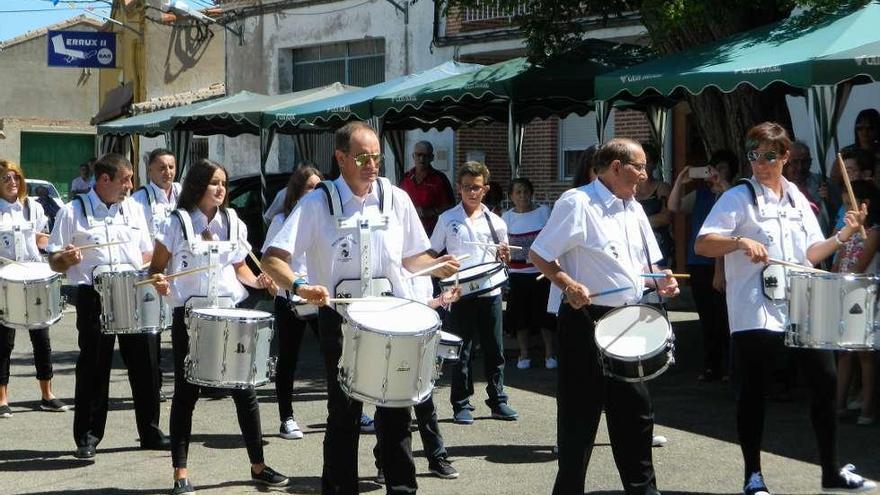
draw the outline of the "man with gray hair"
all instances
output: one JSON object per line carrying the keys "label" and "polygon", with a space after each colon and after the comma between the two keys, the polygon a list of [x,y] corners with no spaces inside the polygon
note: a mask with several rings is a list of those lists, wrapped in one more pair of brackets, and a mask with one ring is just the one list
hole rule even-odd
{"label": "man with gray hair", "polygon": [[434,152],[433,145],[427,141],[421,141],[415,144],[412,156],[414,164],[413,168],[406,172],[400,182],[400,188],[407,192],[416,208],[417,213],[428,236],[432,234],[440,214],[449,208],[454,204],[454,197],[451,185],[445,174],[433,168]]}

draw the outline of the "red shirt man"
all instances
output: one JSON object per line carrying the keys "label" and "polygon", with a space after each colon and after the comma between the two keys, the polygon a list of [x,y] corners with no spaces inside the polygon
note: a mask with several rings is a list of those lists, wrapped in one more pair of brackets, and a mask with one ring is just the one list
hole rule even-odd
{"label": "red shirt man", "polygon": [[424,140],[415,145],[412,157],[415,166],[405,173],[400,183],[400,187],[408,193],[415,206],[426,233],[430,236],[440,214],[454,205],[454,198],[451,185],[446,175],[430,166],[434,158],[432,144]]}

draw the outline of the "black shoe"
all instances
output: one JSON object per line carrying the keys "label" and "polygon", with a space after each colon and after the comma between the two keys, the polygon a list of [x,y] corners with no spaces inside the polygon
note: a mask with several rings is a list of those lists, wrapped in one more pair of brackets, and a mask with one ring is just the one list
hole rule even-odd
{"label": "black shoe", "polygon": [[77,448],[77,449],[74,453],[74,457],[78,459],[86,459],[91,460],[95,458],[96,454],[96,448],[91,445],[85,445]]}
{"label": "black shoe", "polygon": [[513,409],[506,403],[500,403],[495,406],[491,408],[492,412],[492,418],[497,419],[509,421],[515,421],[518,417],[518,413]]}
{"label": "black shoe", "polygon": [[170,440],[167,436],[163,435],[162,436],[152,440],[148,441],[141,441],[140,445],[142,450],[158,450],[165,451],[170,450],[170,446],[171,444]]}
{"label": "black shoe", "polygon": [[256,474],[251,471],[251,479],[258,483],[270,486],[280,486],[288,484],[289,480],[287,477],[273,470],[272,468],[265,466],[261,473]]}
{"label": "black shoe", "polygon": [[9,418],[12,416],[12,412],[10,407],[6,404],[2,405],[0,405],[0,418]]}
{"label": "black shoe", "polygon": [[444,456],[433,460],[429,461],[429,471],[440,478],[447,479],[454,479],[459,477],[459,473]]}
{"label": "black shoe", "polygon": [[44,411],[57,412],[64,412],[68,410],[69,406],[64,403],[60,400],[56,398],[50,399],[41,399],[40,409]]}
{"label": "black shoe", "polygon": [[194,488],[187,478],[183,478],[174,481],[173,487],[171,492],[171,495],[195,494],[196,492]]}

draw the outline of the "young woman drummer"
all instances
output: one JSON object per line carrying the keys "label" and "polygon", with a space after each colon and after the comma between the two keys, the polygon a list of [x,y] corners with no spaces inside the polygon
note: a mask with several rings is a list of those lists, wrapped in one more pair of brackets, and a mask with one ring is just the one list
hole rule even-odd
{"label": "young woman drummer", "polygon": [[[45,247],[49,236],[43,233],[48,221],[40,204],[28,199],[24,173],[18,164],[0,158],[0,232],[0,237],[4,242],[0,242],[0,256],[18,261],[41,261],[38,245]],[[51,349],[48,328],[38,328],[29,330],[41,396],[40,408],[47,411],[62,412],[69,408],[53,395],[51,386],[53,374],[51,359]],[[8,403],[7,391],[10,373],[10,358],[14,345],[16,329],[0,324],[0,418],[10,418],[12,413]],[[20,256],[16,257],[13,232],[5,230],[17,226],[22,226],[34,220],[30,229],[24,230],[18,240],[24,244],[20,250]],[[5,242],[7,237],[11,242]]]}
{"label": "young woman drummer", "polygon": [[[214,281],[218,296],[238,304],[248,295],[244,286],[274,290],[271,280],[264,275],[256,277],[244,261],[251,247],[247,242],[247,228],[232,212],[225,209],[226,201],[227,172],[222,165],[208,160],[200,160],[187,173],[178,202],[178,211],[168,219],[163,231],[157,235],[150,271],[155,276],[154,284],[159,294],[170,295],[173,308],[172,340],[175,370],[175,392],[172,402],[170,422],[174,481],[172,495],[195,493],[194,488],[188,479],[187,456],[192,424],[192,414],[199,392],[199,386],[189,383],[184,374],[184,359],[188,353],[189,341],[184,316],[184,307],[188,299],[207,295],[202,287],[210,284],[211,270],[204,271],[168,280],[162,273],[170,266],[169,274],[182,271],[182,267],[196,268],[193,254],[185,237],[181,219],[189,218],[196,235],[207,241],[237,241],[237,246],[231,253],[221,256],[218,261],[219,280]],[[251,478],[258,483],[275,486],[287,484],[288,479],[267,466],[264,461],[259,410],[255,389],[235,389],[232,393],[251,466]],[[232,222],[237,223],[238,239],[229,239],[230,232],[235,232]]]}

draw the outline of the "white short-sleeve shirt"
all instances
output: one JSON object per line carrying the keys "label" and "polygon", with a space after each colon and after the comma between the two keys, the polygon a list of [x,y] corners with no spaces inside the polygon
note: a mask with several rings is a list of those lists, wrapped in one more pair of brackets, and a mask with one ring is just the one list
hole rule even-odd
{"label": "white short-sleeve shirt", "polygon": [[[286,219],[286,218],[283,212],[275,215],[272,219],[267,231],[265,241],[261,251],[264,255],[271,245],[272,242],[280,231]],[[290,267],[293,272],[301,275],[307,273],[306,259],[304,254],[295,258],[291,257],[289,264]]]}
{"label": "white short-sleeve shirt", "polygon": [[[47,252],[54,253],[62,250],[69,244],[79,246],[121,241],[126,241],[122,244],[82,251],[82,262],[69,267],[66,273],[70,284],[93,285],[93,269],[100,265],[112,265],[127,264],[139,268],[143,263],[143,253],[152,253],[153,246],[147,225],[140,207],[129,198],[108,207],[92,188],[86,196],[93,209],[94,220],[97,225],[90,227],[79,200],[72,200],[59,210],[53,230],[50,236]],[[106,224],[109,217],[110,225]]]}
{"label": "white short-sleeve shirt", "polygon": [[[20,201],[8,202],[0,197],[0,256],[10,259],[15,259],[15,238],[14,227],[19,226],[23,227],[19,234],[21,244],[21,257],[18,261],[41,261],[41,256],[36,243],[36,233],[43,232],[48,223],[43,207],[37,201],[26,199],[30,211],[25,211],[25,205]],[[33,217],[33,224],[30,223]]]}
{"label": "white short-sleeve shirt", "polygon": [[[489,224],[489,220],[498,238],[498,242],[508,242],[507,225],[499,216],[493,213],[484,205],[480,205],[481,213],[474,218],[469,218],[462,204],[460,203],[441,214],[431,236],[431,249],[438,253],[445,249],[448,253],[457,256],[466,254],[470,256],[460,262],[462,269],[477,265],[496,261],[496,248],[470,244],[472,242],[487,244],[495,243]],[[501,294],[501,289],[496,289],[480,297],[491,297]]]}
{"label": "white short-sleeve shirt", "polygon": [[[159,187],[153,182],[149,182],[144,188],[140,188],[131,194],[131,199],[141,206],[147,224],[150,228],[152,236],[155,236],[170,214],[176,207],[177,202],[182,186],[178,183],[172,183],[171,193],[170,197]],[[152,204],[150,200],[150,196],[155,197],[156,203]],[[148,195],[147,188],[153,193]]]}
{"label": "white short-sleeve shirt", "polygon": [[[310,283],[326,286],[332,293],[340,280],[360,280],[360,258],[359,233],[354,229],[339,230],[332,222],[326,194],[323,188],[319,188],[305,195],[299,202],[269,246],[287,252],[293,259],[305,254]],[[403,278],[402,259],[425,252],[430,248],[430,244],[410,198],[402,189],[392,186],[389,192],[392,196],[389,226],[386,230],[375,230],[371,236],[372,273],[374,277],[385,277],[392,283],[394,296],[407,297],[411,292],[411,284]],[[342,205],[342,218],[348,218],[356,214],[375,217],[380,214],[380,202],[376,182],[363,198],[354,195],[344,178],[340,177],[333,181]]]}
{"label": "white short-sleeve shirt", "polygon": [[[766,246],[771,257],[809,266],[805,252],[811,245],[824,240],[820,226],[805,196],[793,185],[783,178],[783,197],[779,199],[771,189],[762,187],[767,207],[772,211],[782,212],[785,216],[780,218],[766,218],[771,215],[760,215],[753,202],[753,197],[747,186],[743,185],[731,188],[718,199],[700,229],[698,237],[713,233],[730,237],[742,236],[758,241]],[[726,300],[728,305],[730,332],[755,329],[764,329],[783,332],[786,318],[787,306],[784,302],[773,302],[764,296],[761,279],[762,264],[753,263],[740,249],[725,255]]]}
{"label": "white short-sleeve shirt", "polygon": [[[247,228],[243,222],[237,219],[238,225],[238,244],[235,250],[220,257],[218,262],[221,266],[217,295],[221,297],[230,297],[237,305],[247,297],[247,290],[237,277],[234,265],[245,260],[251,248],[247,240]],[[170,274],[187,269],[195,268],[187,258],[188,248],[180,222],[176,215],[171,215],[161,233],[157,235],[156,242],[161,244],[173,255],[166,274]],[[191,296],[207,296],[209,275],[208,270],[170,280],[171,294],[170,301],[173,307],[182,307]],[[196,237],[207,228],[215,241],[227,241],[229,232],[224,216],[217,212],[210,221],[199,209],[189,213]]]}
{"label": "white short-sleeve shirt", "polygon": [[[555,204],[548,222],[532,244],[532,250],[547,261],[558,260],[562,270],[594,294],[619,288],[628,290],[592,298],[593,304],[613,307],[639,302],[646,284],[641,275],[650,263],[656,263],[662,256],[647,217],[641,205],[633,199],[623,200],[614,195],[599,179],[588,184],[565,192]],[[556,313],[559,307],[552,297],[548,305],[548,311]]]}

